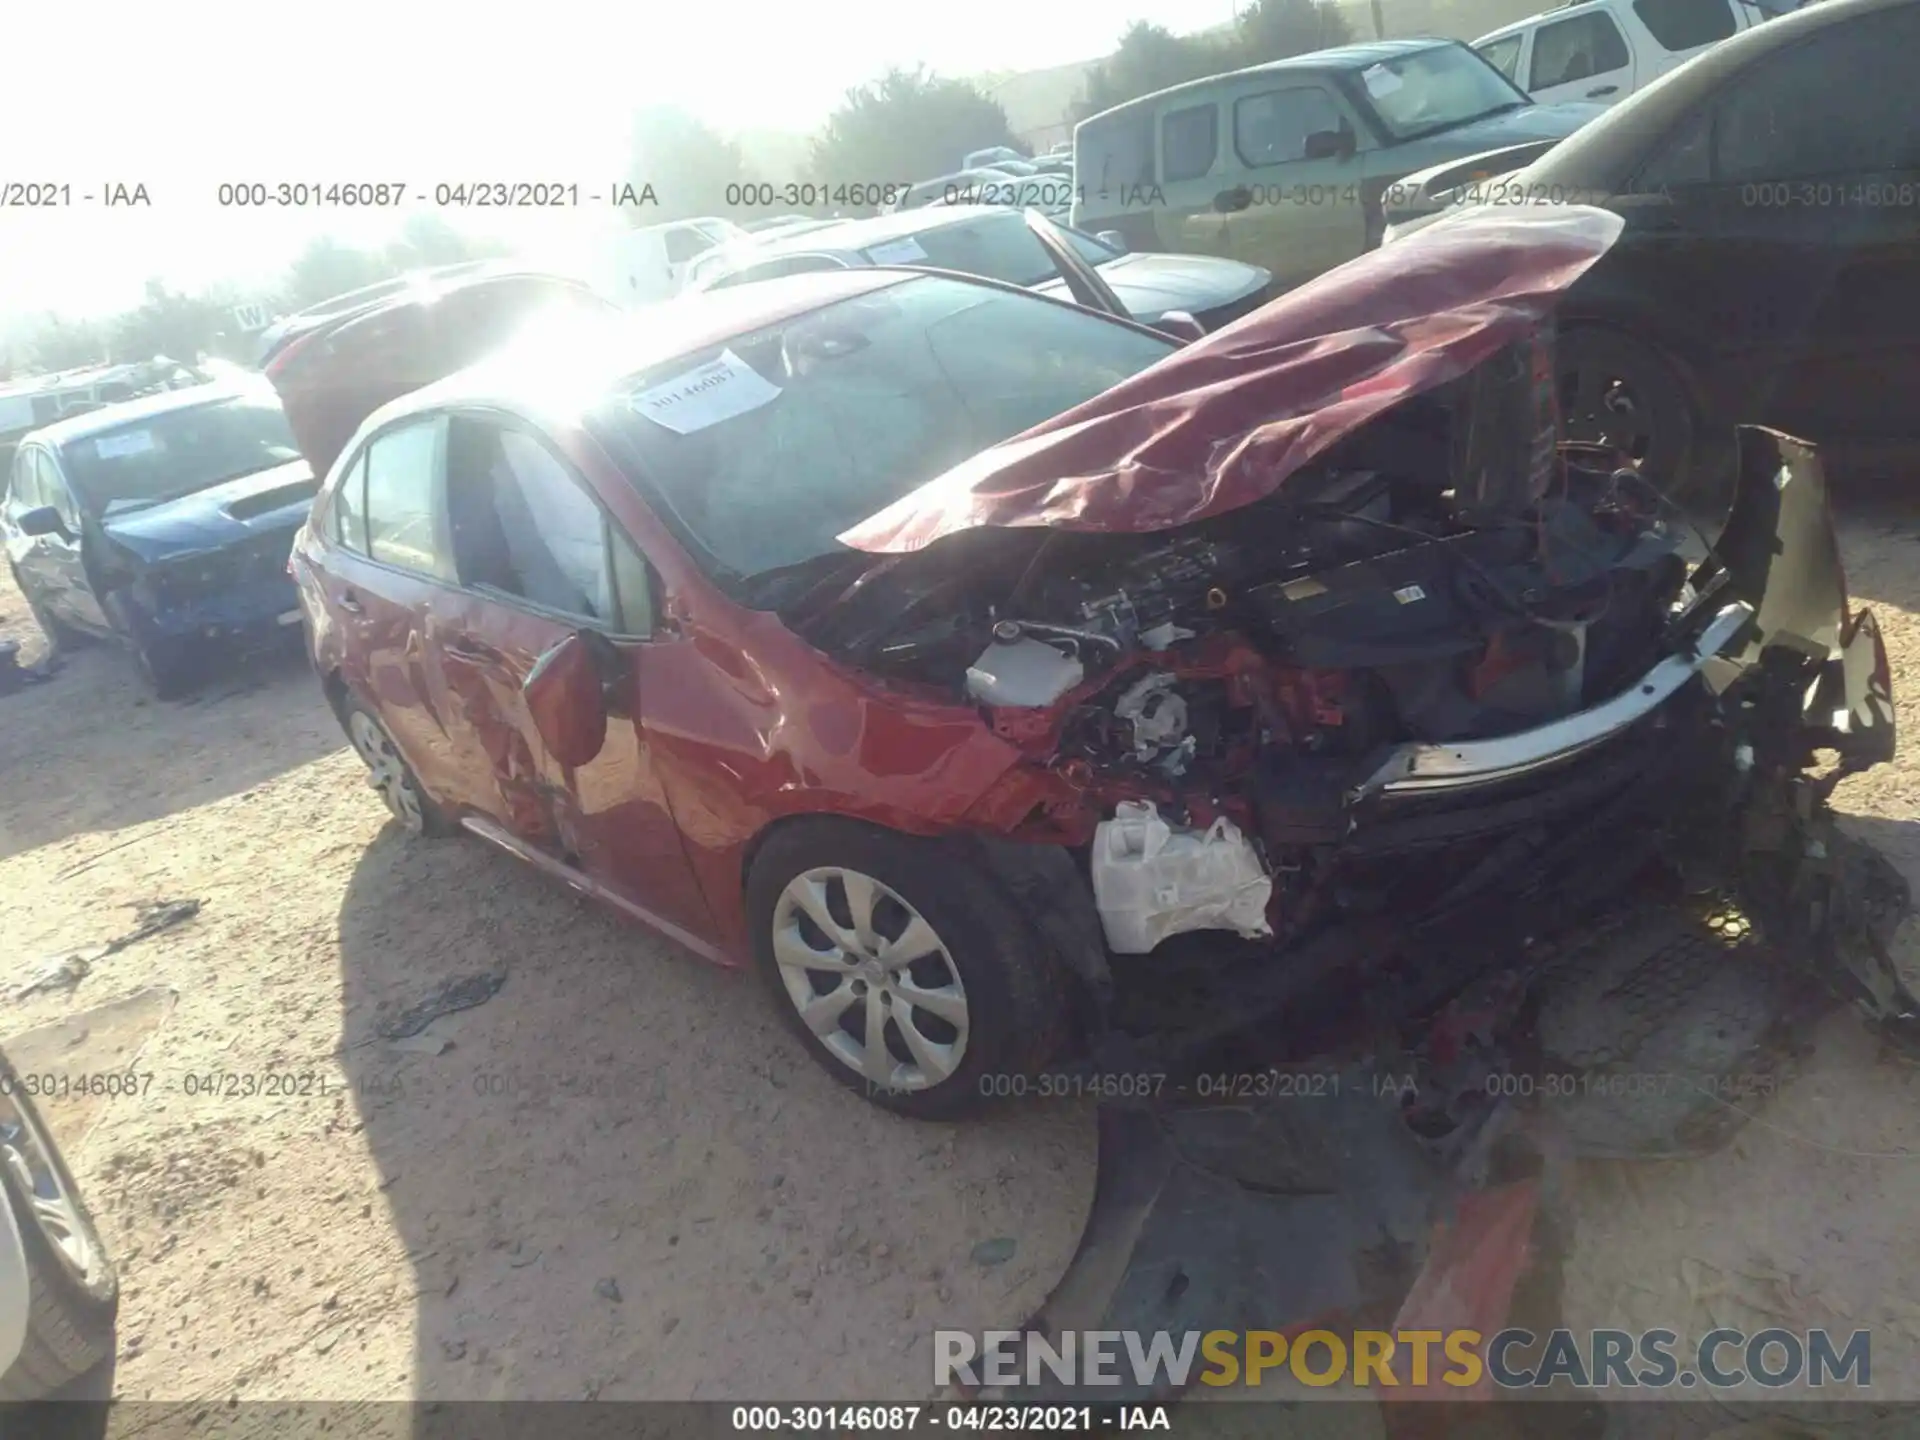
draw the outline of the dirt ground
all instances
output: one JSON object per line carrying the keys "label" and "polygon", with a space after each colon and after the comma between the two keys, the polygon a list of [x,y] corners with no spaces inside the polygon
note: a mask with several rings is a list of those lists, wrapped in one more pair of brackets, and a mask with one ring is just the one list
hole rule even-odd
{"label": "dirt ground", "polygon": [[[933,1328],[1014,1324],[1039,1302],[1068,1261],[1091,1197],[1095,1153],[1089,1105],[1033,1102],[960,1128],[909,1124],[857,1102],[800,1054],[749,977],[700,964],[476,842],[408,843],[389,824],[297,654],[242,668],[184,704],[146,701],[125,658],[101,646],[73,652],[58,678],[0,701],[0,1035],[23,1069],[135,1073],[142,1093],[46,1106],[124,1277],[116,1392],[129,1398],[926,1398]],[[1876,1393],[1920,1396],[1920,1167],[1920,1073],[1877,1055],[1850,1014],[1828,1021],[1801,1076],[1720,1156],[1686,1164],[1586,1167],[1568,1303],[1575,1327],[1870,1327]],[[1920,735],[1920,510],[1856,504],[1846,540],[1853,593],[1877,607],[1893,653],[1904,732]],[[1911,741],[1902,763],[1845,786],[1840,806],[1920,884],[1920,770]],[[100,958],[77,987],[10,997],[48,962],[128,932],[142,901],[200,900],[197,916]],[[503,978],[491,1000],[436,1021],[412,1050],[378,1039],[375,1030],[451,981]],[[23,602],[0,575],[0,636],[41,646]],[[984,1265],[972,1253],[985,1240],[1013,1241],[1011,1257]]]}

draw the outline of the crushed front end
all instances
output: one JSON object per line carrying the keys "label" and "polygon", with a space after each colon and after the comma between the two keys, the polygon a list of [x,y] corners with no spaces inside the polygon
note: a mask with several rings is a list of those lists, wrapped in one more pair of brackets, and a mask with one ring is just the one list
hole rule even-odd
{"label": "crushed front end", "polygon": [[[1317,1323],[1496,1330],[1516,1304],[1552,1306],[1551,1262],[1572,1155],[1678,1157],[1720,1144],[1803,1046],[1808,1019],[1845,998],[1896,1044],[1920,1043],[1920,1007],[1892,960],[1911,897],[1893,866],[1840,831],[1827,802],[1838,780],[1894,756],[1888,660],[1872,613],[1850,607],[1823,476],[1811,447],[1766,429],[1741,431],[1738,495],[1720,536],[1696,548],[1649,476],[1590,449],[1559,445],[1551,392],[1551,303],[1567,273],[1515,300],[1486,298],[1527,267],[1517,219],[1436,224],[1400,251],[1411,291],[1442,276],[1454,309],[1425,310],[1375,256],[1341,269],[1142,377],[870,527],[895,553],[789,618],[822,649],[898,683],[969,702],[1024,758],[970,813],[979,833],[1072,857],[1092,895],[1105,953],[1076,967],[1094,998],[1080,1073],[1101,1104],[1099,1188],[1079,1256],[1027,1331],[1303,1329]],[[1670,1079],[1657,1095],[1623,1082],[1653,1071]],[[1124,1386],[1077,1400],[1133,1401]]]}

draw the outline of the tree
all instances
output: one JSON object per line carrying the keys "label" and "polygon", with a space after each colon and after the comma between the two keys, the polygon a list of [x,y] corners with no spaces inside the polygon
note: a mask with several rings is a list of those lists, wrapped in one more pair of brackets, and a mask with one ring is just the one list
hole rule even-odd
{"label": "tree", "polygon": [[[811,148],[811,172],[832,191],[838,187],[876,187],[927,180],[957,170],[966,153],[994,146],[1016,145],[1003,107],[968,82],[938,77],[920,66],[911,71],[893,68],[878,80],[848,91],[844,103],[831,115]],[[828,207],[852,212],[872,206],[828,200]]]}
{"label": "tree", "polygon": [[1131,100],[1181,83],[1237,67],[1240,62],[1226,47],[1199,37],[1176,36],[1163,27],[1137,20],[1124,34],[1116,50],[1089,73],[1083,98],[1074,109],[1076,121]]}
{"label": "tree", "polygon": [[27,342],[26,348],[31,357],[30,373],[43,373],[62,370],[105,361],[110,355],[106,327],[93,320],[69,320],[49,313]]}
{"label": "tree", "polygon": [[119,361],[147,360],[161,354],[191,363],[207,350],[223,327],[224,315],[214,300],[171,290],[160,279],[148,279],[145,289],[146,299],[139,308],[116,317],[110,327],[112,356]]}
{"label": "tree", "polygon": [[733,212],[744,208],[728,202],[728,188],[750,178],[737,143],[681,109],[655,105],[636,114],[630,132],[630,177],[636,192],[650,184],[659,204],[629,208],[630,221],[637,226]]}
{"label": "tree", "polygon": [[284,291],[288,308],[294,310],[302,309],[346,292],[376,283],[398,273],[384,257],[345,245],[329,236],[321,236],[309,243],[291,266]]}
{"label": "tree", "polygon": [[1253,7],[1242,13],[1236,44],[1240,66],[1260,64],[1350,43],[1354,38],[1346,15],[1328,0],[1257,0]]}

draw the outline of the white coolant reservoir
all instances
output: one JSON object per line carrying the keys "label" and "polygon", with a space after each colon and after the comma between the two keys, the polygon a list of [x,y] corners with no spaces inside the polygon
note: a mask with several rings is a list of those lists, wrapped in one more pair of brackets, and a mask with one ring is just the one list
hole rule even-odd
{"label": "white coolant reservoir", "polygon": [[1097,906],[1111,950],[1121,954],[1145,954],[1171,935],[1200,929],[1228,929],[1251,939],[1272,934],[1265,915],[1272,884],[1251,844],[1233,823],[1223,816],[1205,831],[1173,828],[1160,818],[1152,802],[1120,802],[1113,818],[1097,825],[1092,851],[1092,880]]}
{"label": "white coolant reservoir", "polygon": [[969,696],[988,705],[1037,707],[1051,704],[1080,682],[1084,675],[1084,664],[1043,641],[1020,634],[1017,627],[1005,627],[1007,634],[1000,634],[967,671],[966,686]]}

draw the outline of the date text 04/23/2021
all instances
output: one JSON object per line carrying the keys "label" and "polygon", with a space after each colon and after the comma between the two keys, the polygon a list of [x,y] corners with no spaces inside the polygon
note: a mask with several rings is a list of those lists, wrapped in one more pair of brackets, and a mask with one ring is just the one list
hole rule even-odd
{"label": "date text 04/23/2021", "polygon": [[1079,1435],[1097,1431],[1171,1431],[1173,1426],[1165,1405],[1088,1406],[991,1403],[940,1404],[734,1405],[729,1414],[731,1429],[737,1432],[785,1434],[838,1434],[862,1432],[890,1435],[921,1435],[948,1432],[1008,1432]]}

